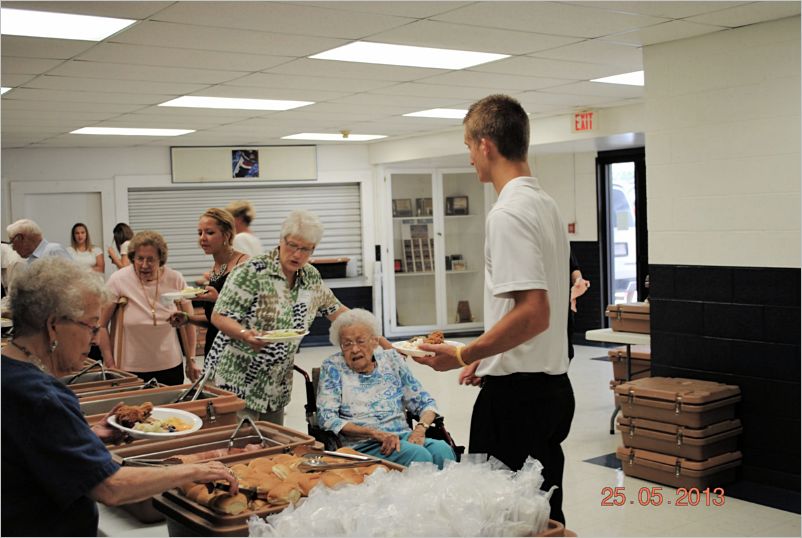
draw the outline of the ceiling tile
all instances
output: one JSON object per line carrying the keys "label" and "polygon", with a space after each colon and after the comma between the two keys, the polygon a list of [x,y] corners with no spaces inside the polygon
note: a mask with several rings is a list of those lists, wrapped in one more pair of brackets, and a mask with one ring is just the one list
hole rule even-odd
{"label": "ceiling tile", "polygon": [[350,11],[375,13],[423,19],[453,10],[471,3],[472,2],[441,2],[440,1],[392,1],[368,2],[364,1],[308,2],[309,5]]}
{"label": "ceiling tile", "polygon": [[547,58],[566,61],[587,62],[624,66],[634,71],[643,68],[642,49],[635,45],[615,43],[598,39],[592,39],[569,45],[535,53],[531,56],[542,58]]}
{"label": "ceiling tile", "polygon": [[263,73],[255,73],[232,81],[227,84],[233,86],[250,86],[267,88],[301,89],[319,87],[324,87],[328,90],[348,92],[364,92],[396,84],[392,81],[368,79],[326,77],[325,79],[311,76],[296,76],[283,74]]}
{"label": "ceiling tile", "polygon": [[687,20],[694,22],[729,27],[733,28],[755,23],[798,15],[800,14],[800,1],[783,1],[771,2],[761,1],[688,18]]}
{"label": "ceiling tile", "polygon": [[[265,88],[246,86],[219,85],[197,92],[192,95],[203,96],[263,99],[296,100],[316,102],[339,98],[354,92],[339,92],[316,89],[318,88],[297,89],[275,88]],[[321,83],[319,87],[325,87],[325,83]]]}
{"label": "ceiling tile", "polygon": [[673,19],[681,19],[701,14],[713,12],[739,5],[749,3],[747,2],[705,1],[664,1],[626,1],[610,2],[604,1],[570,2],[574,4],[580,6],[619,12],[630,13]]}
{"label": "ceiling tile", "polygon": [[[14,90],[14,99],[30,100],[35,101],[67,101],[97,103],[112,103],[138,105],[156,104],[165,100],[170,96],[142,94],[118,93],[56,91],[52,90],[38,89],[18,88]],[[5,99],[3,103],[5,107]]]}
{"label": "ceiling tile", "polygon": [[445,74],[428,78],[421,82],[427,85],[449,85],[459,87],[465,86],[479,88],[495,89],[502,87],[509,91],[518,91],[545,88],[564,84],[568,81],[564,79],[509,75],[496,73],[487,73],[475,71],[455,71]]}
{"label": "ceiling tile", "polygon": [[640,86],[636,86],[593,82],[579,82],[553,88],[549,91],[553,93],[565,93],[579,95],[626,98],[643,97],[644,88]]}
{"label": "ceiling tile", "polygon": [[5,87],[13,88],[25,85],[25,84],[33,79],[36,75],[14,74],[6,74],[4,73],[1,80],[2,86]]}
{"label": "ceiling tile", "polygon": [[326,77],[344,77],[367,78],[378,80],[401,81],[411,81],[443,72],[439,69],[420,68],[361,63],[357,62],[347,62],[301,58],[267,70],[269,73]]}
{"label": "ceiling tile", "polygon": [[0,39],[0,50],[2,50],[3,60],[7,57],[39,58],[63,60],[71,58],[89,49],[97,43],[89,41],[54,39],[48,39],[31,37],[3,35]]}
{"label": "ceiling tile", "polygon": [[[38,112],[45,111],[55,114],[63,112],[68,113],[89,113],[88,117],[95,113],[124,113],[139,109],[142,105],[136,104],[108,103],[103,103],[88,101],[72,101],[53,99],[49,100],[35,99],[17,99],[13,96],[19,92],[16,90],[3,95],[2,100],[2,107],[3,113],[9,110],[15,110],[34,111]],[[31,90],[37,92],[41,92],[41,90]]]}
{"label": "ceiling tile", "polygon": [[609,101],[610,97],[605,96],[582,95],[566,93],[551,93],[547,91],[531,91],[515,94],[514,97],[520,101],[525,110],[530,111],[530,108],[542,108],[550,106],[565,106],[576,107],[596,104]]}
{"label": "ceiling tile", "polygon": [[387,88],[376,90],[371,93],[380,94],[410,96],[451,98],[463,100],[464,99],[477,100],[484,97],[488,94],[487,88],[477,87],[457,87],[449,85],[441,85],[414,83],[403,83]]}
{"label": "ceiling tile", "polygon": [[432,18],[442,21],[555,35],[591,38],[664,22],[666,19],[625,13],[616,13],[591,7],[549,2],[478,2],[472,5]]}
{"label": "ceiling tile", "polygon": [[79,55],[78,59],[91,61],[141,65],[241,71],[258,71],[277,66],[295,59],[291,57],[227,52],[218,52],[206,50],[197,50],[114,43],[101,43],[86,52]]}
{"label": "ceiling tile", "polygon": [[476,26],[426,20],[415,22],[371,37],[369,41],[419,46],[509,54],[524,54],[577,42],[580,38],[565,37]]}
{"label": "ceiling tile", "polygon": [[192,82],[202,84],[217,84],[241,77],[248,73],[236,71],[224,71],[205,69],[197,69],[154,66],[133,65],[77,60],[71,60],[50,71],[48,74],[69,77],[83,77],[91,79],[99,79],[108,78],[126,80],[157,81]]}
{"label": "ceiling tile", "polygon": [[697,36],[707,34],[725,29],[724,27],[699,24],[680,20],[672,21],[628,32],[610,35],[604,37],[601,39],[622,43],[626,43],[643,46]]}
{"label": "ceiling tile", "polygon": [[390,105],[397,105],[409,107],[415,111],[442,107],[457,108],[461,106],[465,109],[473,100],[473,98],[467,97],[460,98],[452,95],[441,97],[437,97],[429,95],[418,96],[410,95],[382,95],[368,92],[363,94],[351,95],[331,100],[334,103],[341,103],[354,104],[359,106]]}
{"label": "ceiling tile", "polygon": [[30,82],[25,87],[58,90],[113,92],[132,93],[144,93],[179,96],[206,88],[206,85],[180,83],[176,82],[164,82],[129,80],[109,79],[98,80],[85,78],[43,75]]}
{"label": "ceiling tile", "polygon": [[111,38],[108,42],[124,43],[192,49],[251,53],[284,56],[304,57],[346,44],[347,40],[322,37],[299,36],[283,34],[275,34],[246,30],[232,31],[228,29],[207,27],[194,25],[145,21]]}
{"label": "ceiling tile", "polygon": [[412,22],[413,19],[381,14],[335,10],[328,7],[307,5],[303,3],[255,2],[227,2],[222,6],[215,2],[178,2],[154,16],[152,20],[180,23],[191,20],[193,25],[231,28],[241,30],[254,30],[262,32],[279,32],[283,34],[294,34],[351,39],[358,39]]}
{"label": "ceiling tile", "polygon": [[122,18],[142,20],[173,4],[174,2],[149,1],[145,2],[118,1],[110,2],[88,1],[9,1],[3,0],[3,7],[44,11]]}
{"label": "ceiling tile", "polygon": [[[516,74],[529,77],[549,77],[556,79],[588,80],[621,73],[621,68],[614,65],[564,61],[549,59],[529,57],[514,57],[471,68],[472,71],[508,74]],[[432,78],[425,80],[430,83]]]}
{"label": "ceiling tile", "polygon": [[47,72],[61,64],[61,60],[26,58],[13,57],[4,55],[2,58],[2,74],[17,74],[38,75]]}

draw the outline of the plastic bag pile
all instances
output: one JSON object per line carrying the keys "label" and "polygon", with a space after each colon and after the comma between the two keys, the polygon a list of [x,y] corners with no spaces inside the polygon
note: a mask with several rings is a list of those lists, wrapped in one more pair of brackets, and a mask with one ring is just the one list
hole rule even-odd
{"label": "plastic bag pile", "polygon": [[314,487],[307,499],[296,507],[290,506],[282,512],[262,519],[255,516],[248,521],[250,536],[284,537],[307,536],[345,537],[350,536],[390,537],[403,536],[527,536],[544,531],[548,525],[549,499],[554,488],[546,492],[542,491],[542,464],[530,457],[519,472],[513,472],[493,458],[486,462],[484,455],[468,454],[461,463],[452,462],[439,472],[434,465],[416,463],[404,472],[388,472],[379,468],[360,485],[346,485],[337,489]]}

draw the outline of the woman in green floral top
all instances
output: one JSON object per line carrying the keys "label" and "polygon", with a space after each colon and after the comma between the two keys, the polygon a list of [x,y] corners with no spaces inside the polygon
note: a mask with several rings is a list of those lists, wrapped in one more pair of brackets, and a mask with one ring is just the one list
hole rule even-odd
{"label": "woman in green floral top", "polygon": [[219,388],[233,392],[246,401],[246,412],[254,419],[283,424],[284,408],[289,402],[292,385],[293,365],[298,343],[267,343],[257,338],[263,331],[289,328],[307,331],[318,312],[332,321],[347,309],[324,284],[318,271],[308,261],[323,234],[323,228],[317,216],[305,210],[297,210],[290,213],[282,225],[280,245],[271,251],[240,264],[230,275],[218,298],[212,316],[212,322],[220,330],[205,361],[204,370],[214,369],[214,382]]}

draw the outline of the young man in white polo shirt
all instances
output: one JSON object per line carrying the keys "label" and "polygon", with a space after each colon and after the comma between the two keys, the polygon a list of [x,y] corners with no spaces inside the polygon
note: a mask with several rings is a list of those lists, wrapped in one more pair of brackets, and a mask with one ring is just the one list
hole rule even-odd
{"label": "young man in white polo shirt", "polygon": [[551,498],[551,518],[565,523],[562,507],[562,478],[564,463],[561,443],[568,435],[575,408],[573,392],[566,372],[569,364],[566,325],[570,293],[568,279],[570,250],[566,229],[554,200],[541,189],[528,164],[529,120],[519,102],[507,96],[492,95],[473,104],[464,119],[465,137],[471,160],[481,182],[492,183],[499,198],[487,217],[485,248],[485,333],[462,349],[446,345],[422,345],[421,349],[436,351],[436,356],[414,359],[441,372],[463,366],[459,382],[482,386],[473,409],[469,452],[491,454],[514,470],[520,469],[528,455],[543,463],[544,489],[558,486]]}

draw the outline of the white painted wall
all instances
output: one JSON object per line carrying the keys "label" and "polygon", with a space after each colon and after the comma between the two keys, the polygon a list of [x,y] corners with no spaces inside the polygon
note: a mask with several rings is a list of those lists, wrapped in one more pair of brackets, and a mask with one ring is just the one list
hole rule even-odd
{"label": "white painted wall", "polygon": [[594,241],[598,240],[597,227],[596,179],[595,160],[597,152],[582,152],[530,156],[530,162],[533,166],[533,174],[537,176],[543,189],[553,197],[559,206],[563,218],[566,223],[576,223],[575,234],[568,234],[571,241]]}
{"label": "white painted wall", "polygon": [[727,266],[800,267],[800,17],[790,18],[644,48],[646,82],[646,151],[650,263],[690,264]]}

